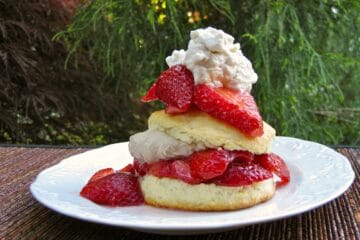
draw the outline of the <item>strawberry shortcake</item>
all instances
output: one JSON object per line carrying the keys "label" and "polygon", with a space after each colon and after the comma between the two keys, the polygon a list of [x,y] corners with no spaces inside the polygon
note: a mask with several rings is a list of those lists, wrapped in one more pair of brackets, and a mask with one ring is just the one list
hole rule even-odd
{"label": "strawberry shortcake", "polygon": [[[271,152],[270,145],[275,136],[275,131],[270,125],[263,121],[255,101],[250,92],[252,86],[258,79],[249,60],[242,54],[239,43],[234,43],[234,38],[220,30],[211,27],[192,31],[187,50],[176,50],[165,60],[170,68],[161,73],[142,100],[144,102],[159,100],[164,103],[165,109],[152,113],[148,121],[148,129],[130,137],[129,150],[134,159],[134,163],[117,172],[111,169],[99,171],[95,180],[91,181],[83,188],[81,195],[97,203],[112,205],[135,205],[144,202],[153,206],[198,211],[213,211],[239,209],[249,207],[270,199],[274,195],[276,188],[290,182],[290,174],[285,162],[281,157]],[[100,191],[96,184],[103,181],[102,186],[111,186],[109,191]],[[125,180],[130,183],[131,188],[125,189],[126,184]],[[115,178],[122,183],[111,182]],[[136,196],[137,201],[131,201]],[[111,203],[106,203],[109,198]]]}

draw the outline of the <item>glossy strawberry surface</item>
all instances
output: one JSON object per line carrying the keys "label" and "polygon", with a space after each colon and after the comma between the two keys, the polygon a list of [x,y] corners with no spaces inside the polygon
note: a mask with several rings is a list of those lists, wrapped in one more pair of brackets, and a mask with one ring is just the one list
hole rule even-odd
{"label": "glossy strawberry surface", "polygon": [[241,162],[243,161],[250,162],[254,160],[255,156],[253,153],[247,151],[237,150],[233,150],[235,151],[231,151],[231,157],[232,157],[234,161],[241,161]]}
{"label": "glossy strawberry surface", "polygon": [[152,86],[147,93],[142,99],[143,102],[153,101],[159,99],[165,104],[165,111],[168,113],[178,113],[185,112],[188,110],[192,103],[193,94],[194,90],[194,81],[193,74],[183,65],[175,65],[161,73],[157,80]]}
{"label": "glossy strawberry surface", "polygon": [[192,184],[196,184],[202,182],[202,179],[197,178],[191,174],[190,166],[189,165],[188,161],[178,160],[163,160],[150,164],[148,170],[145,174],[150,174],[159,177],[164,177],[176,179],[179,179],[187,183]]}
{"label": "glossy strawberry surface", "polygon": [[102,169],[98,171],[90,178],[89,182],[92,182],[102,178],[108,175],[115,173],[115,170],[112,168],[104,168],[106,169]]}
{"label": "glossy strawberry surface", "polygon": [[218,185],[229,186],[238,186],[249,185],[263,180],[268,179],[273,177],[271,172],[252,162],[232,162],[229,166],[225,173],[219,177],[216,178],[210,181]]}
{"label": "glossy strawberry surface", "polygon": [[225,171],[228,165],[232,161],[231,156],[228,151],[221,149],[210,149],[207,150],[196,152],[186,159],[188,162],[192,176],[205,180],[211,179],[218,176],[222,175]]}
{"label": "glossy strawberry surface", "polygon": [[80,193],[80,195],[96,203],[104,205],[113,206],[128,206],[139,205],[144,203],[144,201],[138,181],[137,177],[131,174],[125,173],[117,172],[92,181],[89,181],[83,188]]}
{"label": "glossy strawberry surface", "polygon": [[135,174],[135,169],[133,164],[129,164],[127,165],[123,168],[118,171],[121,172]]}
{"label": "glossy strawberry surface", "polygon": [[149,169],[147,173],[160,177],[165,177],[181,179],[185,182],[192,184],[203,182],[207,180],[223,174],[231,160],[229,152],[222,149],[210,149],[207,150],[196,152],[192,154],[188,157],[178,160],[166,160],[160,161],[150,164]]}
{"label": "glossy strawberry surface", "polygon": [[205,112],[216,118],[224,121],[237,128],[246,135],[250,137],[257,137],[263,135],[263,122],[254,98],[247,91],[237,91],[222,87],[215,88],[204,84],[197,84],[194,89],[194,103],[200,110]]}
{"label": "glossy strawberry surface", "polygon": [[156,91],[157,85],[155,82],[150,88],[144,97],[142,97],[141,101],[144,102],[148,102],[156,100],[158,100],[158,98],[156,94]]}
{"label": "glossy strawberry surface", "polygon": [[136,159],[134,159],[133,166],[134,169],[136,174],[139,176],[141,176],[145,175],[149,167],[149,164],[147,163],[140,163],[140,161]]}
{"label": "glossy strawberry surface", "polygon": [[274,153],[269,153],[271,154],[267,154],[257,155],[255,159],[261,166],[277,175],[280,179],[281,180],[277,182],[277,186],[281,186],[289,182],[290,180],[290,173],[286,164],[284,160],[278,155]]}
{"label": "glossy strawberry surface", "polygon": [[134,160],[134,164],[129,164],[117,172],[113,168],[108,168],[97,171],[79,193],[84,197],[96,203],[111,206],[126,206],[139,205],[144,203],[144,201],[138,181],[138,176],[143,176],[149,174],[159,177],[164,177],[178,179],[190,184],[209,183],[214,183],[217,185],[233,187],[249,185],[273,177],[273,173],[277,175],[281,180],[277,182],[277,186],[282,186],[290,181],[290,174],[285,162],[281,157],[273,153],[268,154],[256,155],[246,151],[228,151],[220,148],[216,149],[209,149],[196,152],[187,157],[180,159],[166,160],[162,160],[152,163],[141,163],[137,160]]}
{"label": "glossy strawberry surface", "polygon": [[273,177],[272,176],[272,172],[262,167],[255,159],[254,154],[244,151],[228,151],[218,148],[220,149],[210,149],[193,153],[193,154],[186,158],[174,160],[163,160],[150,164],[145,174],[150,174],[159,177],[164,177],[178,179],[190,184],[209,183],[214,183],[218,185],[231,186],[238,186],[247,185]]}

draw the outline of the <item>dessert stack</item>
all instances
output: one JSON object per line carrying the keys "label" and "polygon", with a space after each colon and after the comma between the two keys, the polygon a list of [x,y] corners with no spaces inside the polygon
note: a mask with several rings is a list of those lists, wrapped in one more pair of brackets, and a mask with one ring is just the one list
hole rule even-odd
{"label": "dessert stack", "polygon": [[129,164],[120,170],[105,168],[95,173],[81,190],[80,195],[96,203],[111,206],[127,206],[140,205],[144,203],[155,206],[196,211],[214,211],[238,209],[249,207],[270,199],[275,194],[276,187],[290,182],[290,176],[287,166],[281,157],[271,152],[270,145],[275,136],[275,130],[262,119],[255,101],[250,93],[252,85],[258,80],[249,60],[241,53],[240,44],[234,42],[234,38],[220,30],[211,27],[204,29],[199,29],[191,32],[187,50],[176,50],[165,60],[170,68],[161,73],[142,100],[144,102],[159,100],[164,103],[165,109],[152,113],[148,120],[148,129],[130,137],[129,150],[134,159],[133,164]]}
{"label": "dessert stack", "polygon": [[249,60],[242,54],[239,43],[234,43],[234,38],[220,30],[210,27],[205,29],[199,29],[191,32],[187,50],[176,50],[165,60],[170,68],[161,73],[142,100],[144,102],[159,100],[164,103],[165,109],[152,113],[148,120],[148,129],[130,137],[129,150],[134,159],[133,170],[137,176],[145,203],[156,206],[197,211],[211,211],[228,210],[249,207],[269,199],[274,195],[276,187],[287,183],[291,179],[285,163],[278,155],[271,153],[270,145],[275,136],[275,130],[262,119],[255,101],[250,92],[252,86],[258,79]]}

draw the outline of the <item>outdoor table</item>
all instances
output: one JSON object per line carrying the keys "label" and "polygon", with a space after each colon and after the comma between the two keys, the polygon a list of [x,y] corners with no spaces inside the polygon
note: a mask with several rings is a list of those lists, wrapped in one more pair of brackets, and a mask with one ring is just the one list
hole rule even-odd
{"label": "outdoor table", "polygon": [[360,147],[333,146],[333,148],[348,158],[355,172],[355,180],[349,189],[339,198],[311,211],[292,217],[267,223],[253,225],[226,232],[192,236],[169,236],[144,233],[122,228],[107,226],[78,220],[59,214],[44,207],[33,198],[29,190],[30,185],[41,171],[72,155],[88,151],[89,147],[34,146],[13,145],[0,145],[0,239],[113,239],[138,239],[142,240],[151,239],[243,239],[257,240],[262,239],[327,239],[342,239],[347,240],[360,239]]}

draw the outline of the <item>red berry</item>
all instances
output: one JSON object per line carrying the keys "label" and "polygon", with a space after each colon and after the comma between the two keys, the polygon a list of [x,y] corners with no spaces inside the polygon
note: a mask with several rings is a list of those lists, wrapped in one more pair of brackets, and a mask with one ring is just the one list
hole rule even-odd
{"label": "red berry", "polygon": [[107,168],[100,170],[95,173],[90,179],[88,182],[90,183],[91,182],[95,181],[111,174],[115,173],[115,170],[112,168]]}
{"label": "red berry", "polygon": [[231,160],[228,151],[221,149],[210,149],[193,153],[188,159],[192,175],[198,178],[205,180],[211,179],[218,176],[222,175],[225,171],[227,167]]}
{"label": "red berry", "polygon": [[218,88],[213,88],[204,84],[195,85],[194,96],[194,103],[200,110],[206,112],[216,118],[224,121],[236,127],[245,134],[251,137],[261,136],[263,133],[263,122],[255,101],[249,92],[243,91],[237,91],[222,87]]}
{"label": "red berry", "polygon": [[170,68],[161,73],[161,74],[157,80],[153,85],[148,92],[141,100],[145,102],[154,100],[159,99],[166,105],[165,111],[168,113],[177,113],[186,112],[192,104],[193,93],[194,89],[194,81],[192,72],[187,69],[184,65],[175,65]]}
{"label": "red berry", "polygon": [[284,160],[279,156],[273,153],[269,153],[271,154],[267,154],[257,155],[255,160],[263,167],[277,175],[280,179],[280,180],[281,181],[277,182],[277,186],[280,186],[285,184],[289,182],[290,180],[290,173],[286,164]]}
{"label": "red berry", "polygon": [[129,164],[127,165],[123,168],[120,170],[118,171],[121,172],[135,174],[135,169],[133,165],[134,164]]}
{"label": "red berry", "polygon": [[248,151],[236,150],[232,151],[231,150],[232,159],[233,157],[234,161],[243,161],[250,162],[254,160],[254,154]]}
{"label": "red berry", "polygon": [[137,178],[131,174],[121,173],[115,173],[106,176],[95,181],[90,182],[81,190],[80,195],[96,203],[105,205],[114,206],[126,206],[139,205],[145,202],[144,201]]}
{"label": "red berry", "polygon": [[210,149],[208,150],[200,151],[194,153],[188,157],[178,160],[164,160],[160,161],[150,164],[149,168],[147,173],[154,175],[158,177],[167,177],[172,178],[179,179],[190,184],[196,184],[216,177],[222,175],[225,171],[228,165],[231,161],[230,155],[228,151],[221,149]]}
{"label": "red berry", "polygon": [[[182,159],[172,160],[163,160],[146,165],[146,167],[141,167],[143,175],[150,174],[159,177],[165,177],[178,179],[190,184],[196,184],[204,182],[209,183],[214,183],[218,185],[233,186],[238,186],[247,185],[273,177],[272,172],[280,177],[281,181],[277,183],[278,186],[287,183],[290,179],[289,172],[285,163],[280,157],[274,154],[253,155],[255,154],[245,151],[228,151],[220,148],[218,149],[211,149],[195,152],[189,156]],[[134,167],[137,165],[135,160]]]}
{"label": "red berry", "polygon": [[145,175],[147,171],[149,166],[148,163],[140,163],[140,161],[135,159],[134,160],[133,164],[134,170],[134,171],[138,174],[136,175],[143,176]]}
{"label": "red berry", "polygon": [[160,177],[167,177],[171,178],[174,177],[173,174],[171,165],[172,161],[170,160],[160,160],[162,161],[155,162],[150,164],[148,169],[146,173],[149,174]]}
{"label": "red berry", "polygon": [[267,179],[272,178],[272,173],[267,170],[256,164],[249,162],[248,163],[244,162],[241,163],[237,162],[232,162],[229,166],[223,175],[216,178],[211,181],[218,185],[231,186],[237,186],[248,185]]}
{"label": "red berry", "polygon": [[156,90],[157,86],[155,82],[150,88],[146,94],[141,100],[143,102],[148,102],[156,100],[158,100],[158,98],[156,94]]}
{"label": "red berry", "polygon": [[201,183],[203,179],[195,177],[196,176],[192,175],[192,172],[190,168],[189,163],[188,161],[180,160],[176,160],[171,163],[172,175],[172,176],[182,180],[190,184],[194,184]]}
{"label": "red berry", "polygon": [[161,178],[164,177],[182,180],[183,181],[187,183],[192,184],[200,183],[202,179],[195,178],[195,177],[191,175],[190,167],[189,166],[188,161],[180,160],[163,160],[150,164],[147,173]]}

